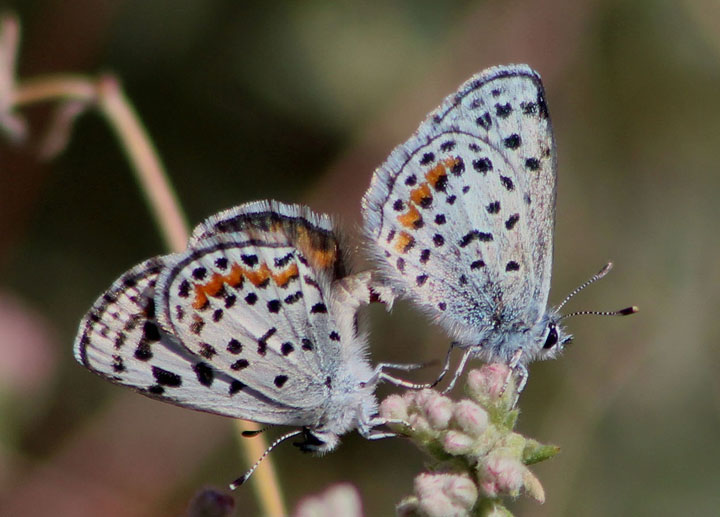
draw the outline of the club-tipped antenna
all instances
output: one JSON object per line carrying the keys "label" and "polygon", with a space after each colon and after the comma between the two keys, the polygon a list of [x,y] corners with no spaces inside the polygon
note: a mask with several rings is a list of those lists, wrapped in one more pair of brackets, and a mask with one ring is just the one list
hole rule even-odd
{"label": "club-tipped antenna", "polygon": [[609,273],[613,266],[613,262],[608,262],[599,272],[570,292],[555,310],[560,311],[565,304],[577,294],[585,288],[599,280],[605,276]]}
{"label": "club-tipped antenna", "polygon": [[632,306],[622,309],[614,311],[592,311],[586,310],[582,311],[578,311],[561,316],[558,321],[561,321],[567,318],[582,315],[610,316],[624,316],[634,314],[638,312],[639,308],[636,306]]}
{"label": "club-tipped antenna", "polygon": [[260,464],[275,447],[286,440],[302,433],[302,429],[299,429],[286,434],[280,437],[273,442],[249,470],[242,476],[237,479],[229,485],[230,489],[233,490],[240,486],[248,480]]}

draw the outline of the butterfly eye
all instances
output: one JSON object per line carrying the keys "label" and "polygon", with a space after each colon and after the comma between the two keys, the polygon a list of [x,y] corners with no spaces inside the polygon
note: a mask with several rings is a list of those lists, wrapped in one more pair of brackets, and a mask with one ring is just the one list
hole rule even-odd
{"label": "butterfly eye", "polygon": [[543,349],[548,349],[554,346],[558,341],[558,335],[557,330],[555,324],[549,324],[549,332],[546,339],[544,346],[543,344]]}

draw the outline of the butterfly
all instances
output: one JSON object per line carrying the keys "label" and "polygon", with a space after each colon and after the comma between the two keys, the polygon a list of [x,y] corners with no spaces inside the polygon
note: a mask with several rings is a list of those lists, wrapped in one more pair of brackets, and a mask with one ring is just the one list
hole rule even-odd
{"label": "butterfly", "polygon": [[[132,388],[146,396],[188,408],[261,423],[300,427],[272,444],[300,434],[302,450],[322,454],[336,448],[340,436],[354,429],[370,440],[395,435],[376,428],[388,422],[377,416],[376,384],[382,380],[404,384],[382,370],[392,367],[409,369],[408,365],[370,365],[367,356],[367,338],[358,325],[357,308],[377,298],[368,272],[351,275],[330,218],[300,206],[263,201],[242,205],[212,216],[194,229],[186,251],[148,259],[121,276],[95,303],[82,320],[74,346],[75,358],[85,367],[112,382]],[[257,465],[232,485],[237,486],[248,478]]]}
{"label": "butterfly", "polygon": [[[540,76],[527,65],[493,66],[469,79],[424,120],[410,140],[395,148],[385,162],[375,172],[362,205],[365,232],[371,242],[372,253],[390,287],[412,301],[457,340],[452,344],[466,350],[448,390],[453,386],[469,358],[478,357],[486,361],[508,363],[520,373],[523,385],[527,375],[526,364],[533,360],[555,358],[572,337],[563,330],[559,311],[574,293],[556,308],[547,308],[550,287],[555,217],[557,157],[551,122]],[[606,275],[610,264],[577,290]],[[598,314],[630,314],[638,309],[632,308]],[[440,377],[448,370],[448,360]]]}

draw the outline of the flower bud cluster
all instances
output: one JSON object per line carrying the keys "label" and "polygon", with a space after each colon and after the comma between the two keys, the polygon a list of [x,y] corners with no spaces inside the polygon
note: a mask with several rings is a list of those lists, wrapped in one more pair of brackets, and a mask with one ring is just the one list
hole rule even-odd
{"label": "flower bud cluster", "polygon": [[544,491],[538,480],[526,466],[549,458],[557,453],[558,448],[540,444],[513,431],[519,412],[515,407],[517,391],[508,366],[501,364],[491,364],[468,373],[466,391],[469,398],[455,401],[433,390],[409,391],[401,395],[391,395],[382,402],[380,410],[381,417],[395,421],[403,421],[407,425],[393,424],[393,429],[407,436],[431,456],[430,471],[417,476],[414,483],[414,494],[402,501],[398,507],[399,514],[409,516],[486,515],[511,515],[503,505],[501,498],[506,497],[516,498],[523,491],[540,502],[544,502]]}

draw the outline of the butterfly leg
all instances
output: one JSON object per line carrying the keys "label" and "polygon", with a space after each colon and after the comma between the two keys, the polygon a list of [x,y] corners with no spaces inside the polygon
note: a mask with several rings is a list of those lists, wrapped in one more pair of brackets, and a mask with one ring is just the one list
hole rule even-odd
{"label": "butterfly leg", "polygon": [[367,384],[371,384],[379,382],[383,380],[390,382],[391,384],[409,389],[422,389],[429,386],[414,383],[395,377],[384,372],[383,369],[397,369],[405,371],[409,371],[421,368],[425,366],[424,364],[383,363],[379,363],[375,368],[373,375]]}
{"label": "butterfly leg", "polygon": [[526,366],[522,364],[516,366],[515,371],[518,381],[517,391],[518,395],[523,391],[527,383],[528,378],[529,374],[528,370]]}
{"label": "butterfly leg", "polygon": [[372,275],[369,285],[371,296],[371,301],[378,301],[384,303],[387,311],[391,311],[398,294],[394,289],[376,275]]}
{"label": "butterfly leg", "polygon": [[515,399],[513,403],[513,408],[517,404],[520,394],[524,389],[527,383],[529,373],[526,366],[520,362],[524,350],[520,347],[515,353],[508,364],[509,370],[503,389],[503,393],[509,384],[512,374],[516,375],[517,386]]}
{"label": "butterfly leg", "polygon": [[402,436],[401,434],[396,432],[375,430],[375,428],[383,425],[394,424],[401,425],[408,428],[411,427],[409,423],[400,419],[386,419],[379,417],[374,417],[369,423],[367,427],[363,427],[359,429],[359,433],[365,438],[369,440],[376,440],[394,437]]}
{"label": "butterfly leg", "polygon": [[395,385],[403,387],[407,389],[420,390],[434,387],[442,378],[447,370],[447,361],[449,361],[449,354],[446,360],[446,364],[440,377],[432,383],[414,383],[395,377],[384,372],[383,369],[396,369],[405,371],[409,371],[425,367],[427,364],[417,363],[411,364],[393,363],[382,363],[377,365],[373,377],[376,381],[385,380]]}
{"label": "butterfly leg", "polygon": [[445,376],[449,370],[450,364],[450,360],[453,349],[457,346],[458,342],[451,342],[451,344],[446,355],[443,367],[439,375],[433,383],[428,387],[433,387],[440,383]]}
{"label": "butterfly leg", "polygon": [[[450,382],[448,386],[441,393],[447,393],[453,389],[459,377],[461,376],[470,357],[472,352],[472,348],[470,346],[465,352],[461,360],[454,373],[453,377]],[[451,347],[451,348],[456,345],[454,342]],[[449,354],[448,359],[449,361]]]}
{"label": "butterfly leg", "polygon": [[448,350],[443,367],[439,376],[431,383],[414,383],[393,377],[381,371],[384,369],[397,369],[408,371],[427,366],[424,364],[411,364],[383,363],[379,364],[376,368],[375,377],[386,380],[391,383],[408,389],[419,390],[433,388],[441,381],[449,370],[450,359],[452,350],[458,343],[453,342]]}
{"label": "butterfly leg", "polygon": [[397,378],[384,372],[375,370],[376,372],[373,377],[378,382],[384,380],[396,386],[403,387],[407,389],[420,390],[432,386],[427,384],[419,384],[410,382],[403,379]]}
{"label": "butterfly leg", "polygon": [[379,431],[372,431],[363,437],[369,440],[378,440],[387,438],[391,438],[399,436],[398,434],[393,432]]}
{"label": "butterfly leg", "polygon": [[380,370],[387,369],[396,369],[406,371],[410,371],[426,367],[427,365],[423,363],[381,363],[375,368]]}

